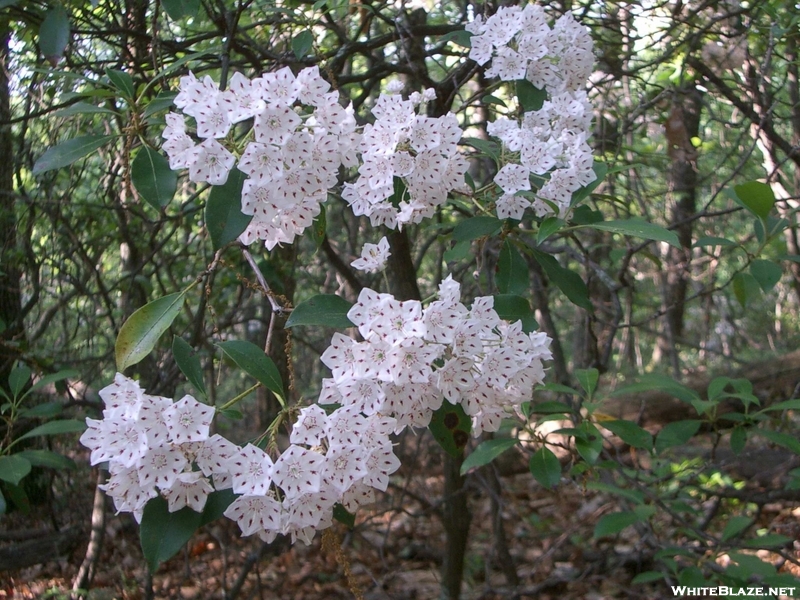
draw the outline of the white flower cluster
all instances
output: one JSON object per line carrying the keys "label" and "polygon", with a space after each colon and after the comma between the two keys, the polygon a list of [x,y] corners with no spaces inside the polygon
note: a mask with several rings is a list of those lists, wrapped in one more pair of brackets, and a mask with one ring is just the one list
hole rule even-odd
{"label": "white flower cluster", "polygon": [[528,4],[523,8],[516,6],[500,7],[495,14],[485,20],[479,15],[465,28],[472,33],[470,57],[481,66],[492,60],[492,65],[486,72],[487,77],[497,77],[505,81],[528,79],[534,86],[552,93],[563,91],[577,91],[582,89],[591,73],[594,61],[592,40],[586,28],[577,23],[570,13],[563,14],[550,28],[545,10],[539,5]]}
{"label": "white flower cluster", "polygon": [[419,301],[400,302],[390,295],[364,289],[347,317],[356,325],[364,341],[360,342],[339,333],[334,334],[330,347],[322,354],[322,362],[331,369],[333,378],[324,380],[319,404],[339,404],[355,414],[391,416],[395,419],[397,433],[407,426],[426,427],[444,399],[453,404],[460,403],[472,420],[472,430],[475,437],[483,431],[497,431],[508,410],[530,399],[533,387],[544,380],[543,361],[552,357],[549,350],[550,338],[543,332],[524,334],[521,321],[510,324],[500,319],[493,307],[493,297],[476,298],[470,310],[460,302],[460,285],[448,277],[440,286],[438,299],[423,309]]}
{"label": "white flower cluster", "polygon": [[[174,101],[175,105],[196,121],[196,136],[202,140],[198,143],[187,133],[183,115],[174,112],[166,116],[167,126],[162,134],[171,169],[188,168],[190,180],[222,186],[234,164],[247,175],[242,194],[242,212],[254,217],[241,238],[244,244],[249,244],[260,238],[270,249],[282,242],[290,243],[319,215],[319,204],[327,199],[327,190],[336,184],[339,165],[355,166],[359,139],[352,107],[344,108],[339,104],[339,95],[320,75],[318,67],[305,68],[296,75],[286,67],[252,80],[239,73],[232,75],[229,89],[223,91],[207,76],[200,80],[192,74],[181,78],[180,91]],[[234,124],[253,118],[252,140],[244,148],[238,160],[220,140],[226,141]]]}
{"label": "white flower cluster", "polygon": [[[391,229],[410,223],[418,223],[424,218],[432,216],[436,208],[445,202],[449,191],[463,188],[468,163],[456,148],[463,132],[454,114],[433,118],[418,114],[418,107],[436,97],[431,89],[421,94],[415,93],[405,100],[397,93],[381,94],[372,110],[375,122],[364,127],[360,148],[363,162],[358,170],[359,177],[354,184],[345,183],[342,196],[351,206],[355,214],[369,216],[372,226],[385,225]],[[402,178],[407,192],[393,202],[389,199],[396,193],[395,178]]]}
{"label": "white flower cluster", "polygon": [[[545,102],[540,110],[525,113],[521,122],[502,117],[487,125],[487,133],[499,138],[510,153],[518,153],[519,163],[508,163],[499,170],[493,181],[504,191],[496,202],[497,217],[521,219],[526,208],[531,207],[539,217],[554,214],[562,218],[568,213],[574,192],[595,180],[592,151],[587,141],[592,118],[592,111],[585,92],[562,91]],[[531,190],[530,174],[548,177],[536,193],[536,197],[532,202],[517,192]]]}
{"label": "white flower cluster", "polygon": [[391,254],[388,240],[385,236],[376,244],[366,243],[363,247],[360,257],[351,262],[351,266],[358,270],[369,272],[376,272],[381,271],[385,268],[387,259]]}
{"label": "white flower cluster", "polygon": [[216,434],[208,436],[214,409],[187,396],[174,404],[171,399],[146,395],[135,381],[117,373],[114,383],[99,392],[106,406],[101,420],[87,419],[88,427],[80,441],[91,450],[91,465],[108,461],[110,478],[103,488],[113,499],[118,512],[132,512],[140,522],[146,502],[160,494],[167,500],[170,513],[187,506],[201,513],[210,492],[230,488],[238,497],[225,511],[224,515],[237,522],[245,536],[256,534],[268,542],[281,533],[310,543],[316,531],[331,526],[334,506],[340,502],[349,512],[372,500],[375,488],[386,491],[390,476],[401,464],[394,454],[389,436],[397,427],[395,419],[377,414],[366,417],[345,406],[328,415],[318,405],[305,408],[290,437],[291,444],[274,463],[268,454],[252,444],[241,447]]}

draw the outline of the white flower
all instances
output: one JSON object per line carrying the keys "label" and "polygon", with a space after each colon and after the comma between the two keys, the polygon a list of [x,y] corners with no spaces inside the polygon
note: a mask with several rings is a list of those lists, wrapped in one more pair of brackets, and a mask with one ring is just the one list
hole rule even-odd
{"label": "white flower", "polygon": [[386,266],[386,262],[391,254],[389,250],[389,244],[387,238],[383,237],[377,244],[366,243],[362,250],[361,257],[351,262],[351,266],[356,269],[368,272],[375,272],[383,270]]}
{"label": "white flower", "polygon": [[233,492],[239,494],[263,495],[268,493],[271,481],[273,462],[263,450],[249,443],[227,462],[232,475]]}
{"label": "white flower", "polygon": [[199,471],[180,473],[176,478],[171,487],[161,490],[168,501],[168,508],[169,512],[174,512],[188,506],[197,512],[202,512],[205,506],[208,496],[214,489]]}
{"label": "white flower", "polygon": [[193,160],[189,167],[189,178],[195,182],[206,182],[212,185],[222,185],[227,181],[228,175],[235,163],[235,157],[215,139],[207,139],[192,150]]}
{"label": "white flower", "polygon": [[164,419],[172,442],[177,444],[202,441],[206,440],[209,435],[209,428],[214,416],[214,408],[197,402],[193,397],[187,395],[163,411]]}

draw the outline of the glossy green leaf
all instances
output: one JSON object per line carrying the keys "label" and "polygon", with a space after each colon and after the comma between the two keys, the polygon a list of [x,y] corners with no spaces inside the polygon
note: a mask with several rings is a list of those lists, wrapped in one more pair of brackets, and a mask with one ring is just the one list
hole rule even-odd
{"label": "glossy green leaf", "polygon": [[434,411],[429,425],[429,429],[436,440],[448,454],[455,458],[461,457],[470,437],[471,419],[464,411],[460,404],[452,405],[448,402],[444,402],[438,410]]}
{"label": "glossy green leaf", "polygon": [[640,584],[650,583],[656,581],[664,579],[664,574],[660,572],[654,571],[645,571],[638,574],[631,580],[631,584],[635,585]]}
{"label": "glossy green leaf", "polygon": [[795,436],[780,432],[767,429],[760,430],[756,431],[759,436],[766,438],[772,442],[790,450],[796,454],[800,455],[800,441]]}
{"label": "glossy green leaf", "polygon": [[734,187],[735,197],[745,208],[761,219],[766,219],[774,206],[775,200],[774,194],[770,186],[764,183],[756,181],[751,181]]}
{"label": "glossy green leaf", "polygon": [[462,463],[460,471],[462,475],[468,472],[469,470],[483,466],[491,462],[501,454],[518,444],[518,440],[514,438],[502,438],[500,439],[492,439],[486,440],[477,446]]}
{"label": "glossy green leaf", "polygon": [[576,273],[566,268],[562,267],[554,257],[541,251],[531,249],[531,252],[536,261],[541,265],[547,276],[567,297],[572,303],[587,310],[591,310],[592,306],[589,296],[588,288],[582,278]]}
{"label": "glossy green leaf", "polygon": [[541,244],[543,242],[554,233],[560,230],[565,224],[563,220],[553,216],[552,216],[545,219],[541,224],[537,233],[537,244]]}
{"label": "glossy green leaf", "polygon": [[167,205],[172,199],[177,189],[178,174],[171,170],[167,159],[157,151],[147,146],[143,146],[137,153],[131,164],[131,180],[136,190],[143,200],[158,210]]}
{"label": "glossy green leaf", "polygon": [[503,244],[500,253],[496,278],[497,287],[501,294],[508,294],[524,296],[529,292],[530,286],[530,275],[527,263],[510,240],[506,239]]}
{"label": "glossy green leaf", "polygon": [[315,296],[297,305],[292,311],[285,327],[306,326],[304,325],[326,326],[338,328],[354,327],[347,317],[348,311],[352,308],[352,304],[340,296],[329,294]]}
{"label": "glossy green leaf", "polygon": [[706,236],[697,239],[693,245],[693,247],[718,246],[724,247],[728,247],[737,246],[736,242],[723,238],[710,236]]}
{"label": "glossy green leaf", "polygon": [[469,241],[496,234],[502,229],[503,221],[493,216],[477,216],[459,222],[454,229],[452,237],[456,242]]}
{"label": "glossy green leaf", "polygon": [[35,382],[29,391],[36,391],[48,385],[67,379],[75,379],[79,377],[80,373],[73,369],[65,369],[42,377]]}
{"label": "glossy green leaf", "polygon": [[0,456],[0,479],[17,486],[23,478],[31,471],[31,463],[21,456],[14,454],[15,455]]}
{"label": "glossy green leaf", "polygon": [[613,536],[619,533],[628,527],[640,522],[641,518],[635,512],[629,511],[623,511],[605,515],[598,520],[594,530],[593,537],[597,539],[609,536]]}
{"label": "glossy green leaf", "polygon": [[666,242],[676,247],[680,247],[680,243],[675,233],[660,226],[640,219],[605,221],[590,225],[589,227],[601,230],[633,237],[637,237],[655,241],[661,241]]}
{"label": "glossy green leaf", "polygon": [[669,423],[662,428],[656,437],[655,448],[658,453],[672,447],[684,446],[696,434],[700,427],[702,422],[699,420],[682,420]]}
{"label": "glossy green leaf", "polygon": [[538,329],[538,323],[536,322],[535,315],[531,308],[529,301],[521,296],[508,294],[499,294],[493,296],[494,300],[494,308],[500,318],[511,322],[522,321],[522,328],[525,333],[530,333]]}
{"label": "glossy green leaf", "polygon": [[746,307],[748,303],[760,297],[761,293],[761,288],[756,279],[750,273],[738,272],[733,278],[732,283],[732,287],[735,297],[742,307]]}
{"label": "glossy green leaf", "polygon": [[603,447],[603,439],[601,435],[593,425],[587,422],[582,423],[577,435],[575,435],[575,446],[580,456],[589,464],[594,464],[599,457]]}
{"label": "glossy green leaf", "polygon": [[69,17],[65,9],[61,4],[57,4],[48,10],[39,28],[39,48],[46,59],[47,59],[54,67],[63,56],[70,39],[70,28]]}
{"label": "glossy green leaf", "polygon": [[188,507],[183,508],[173,513],[168,512],[168,502],[163,498],[159,496],[152,499],[145,505],[140,526],[140,538],[142,550],[150,571],[154,573],[160,564],[172,557],[186,544],[200,526],[202,515]]}
{"label": "glossy green leaf", "polygon": [[474,258],[470,241],[461,241],[456,243],[453,247],[444,252],[443,259],[448,263]]}
{"label": "glossy green leaf", "polygon": [[314,37],[310,30],[304,30],[294,36],[291,42],[292,50],[298,60],[301,60],[312,48]]}
{"label": "glossy green leaf", "polygon": [[614,420],[612,421],[603,421],[601,425],[620,438],[625,443],[636,448],[648,450],[653,449],[653,438],[651,434],[639,426],[632,422],[624,420]]}
{"label": "glossy green leaf", "polygon": [[123,372],[130,366],[139,362],[151,352],[162,335],[170,326],[181,310],[185,296],[184,292],[177,292],[153,301],[134,312],[123,325],[116,340],[115,349],[117,368],[118,372]]}
{"label": "glossy green leaf", "polygon": [[730,446],[733,453],[738,456],[744,449],[746,444],[747,438],[746,430],[742,426],[738,425],[733,428],[730,437]]}
{"label": "glossy green leaf", "polygon": [[235,168],[229,175],[227,182],[221,186],[212,186],[205,209],[205,223],[211,237],[213,248],[217,250],[238,238],[245,231],[253,216],[243,214],[241,210],[241,197],[243,185],[247,175]]}
{"label": "glossy green leaf", "polygon": [[112,86],[125,98],[132,101],[135,97],[135,86],[131,77],[129,74],[123,71],[112,69],[106,69],[105,72]]}
{"label": "glossy green leaf", "polygon": [[[744,546],[751,548],[775,548],[786,547],[794,542],[794,539],[780,534],[768,534],[770,533],[744,541]],[[795,580],[795,584],[797,584],[797,580]]]}
{"label": "glossy green leaf", "polygon": [[751,525],[754,520],[750,517],[738,515],[730,518],[722,532],[721,540],[724,542],[729,540],[739,535]]}
{"label": "glossy green leaf", "polygon": [[339,503],[336,503],[333,508],[333,518],[339,522],[345,525],[351,529],[355,526],[355,514],[351,513],[343,506]]}
{"label": "glossy green leaf", "polygon": [[200,526],[208,524],[222,518],[224,512],[238,496],[230,489],[225,489],[211,492],[208,496],[204,509],[201,516]]}
{"label": "glossy green leaf", "polygon": [[14,398],[19,397],[27,384],[29,383],[31,376],[31,370],[27,365],[21,364],[14,368],[9,375],[8,380],[9,388]]}
{"label": "glossy green leaf", "polygon": [[207,396],[204,384],[202,367],[199,359],[193,348],[184,340],[178,336],[174,336],[172,347],[173,355],[179,368],[186,378],[203,397]]}
{"label": "glossy green leaf", "polygon": [[196,15],[200,6],[200,0],[161,0],[161,4],[171,19],[175,21],[181,20],[185,17],[191,17]]}
{"label": "glossy green leaf", "polygon": [[144,110],[144,116],[148,118],[160,112],[170,109],[172,106],[177,93],[172,91],[162,91],[148,103]]}
{"label": "glossy green leaf", "polygon": [[495,104],[503,107],[507,107],[506,103],[501,99],[495,96],[490,94],[486,94],[481,98],[481,102],[485,105]]}
{"label": "glossy green leaf", "polygon": [[750,264],[749,271],[758,283],[763,292],[770,292],[780,280],[783,273],[781,267],[773,261],[761,259],[757,259]]}
{"label": "glossy green leaf", "polygon": [[25,450],[15,454],[28,461],[31,465],[59,470],[70,470],[75,469],[77,465],[72,459],[52,451],[41,449]]}
{"label": "glossy green leaf", "polygon": [[59,420],[49,421],[32,429],[21,436],[16,440],[22,440],[33,437],[70,433],[83,432],[87,427],[84,421],[73,419]]}
{"label": "glossy green leaf", "polygon": [[[484,155],[492,159],[497,163],[499,163],[500,157],[500,147],[495,141],[485,140],[478,138],[462,138],[460,143],[474,148]],[[477,219],[482,217],[473,217]]]}
{"label": "glossy green leaf", "polygon": [[519,103],[524,112],[537,111],[541,109],[547,97],[546,91],[536,87],[526,79],[516,80],[516,91]]}
{"label": "glossy green leaf", "polygon": [[52,418],[59,415],[63,410],[64,406],[57,402],[44,402],[46,403],[38,404],[30,408],[24,409],[18,413],[20,417],[33,418]]}
{"label": "glossy green leaf", "polygon": [[580,369],[575,371],[575,375],[588,397],[591,397],[595,392],[599,379],[599,371],[596,369]]}
{"label": "glossy green leaf", "polygon": [[277,368],[272,359],[267,356],[263,349],[247,341],[241,340],[233,340],[217,344],[227,356],[243,370],[258,381],[277,396],[284,397],[284,390],[280,375]]}
{"label": "glossy green leaf", "polygon": [[561,466],[559,460],[552,451],[543,446],[532,456],[529,462],[529,468],[532,475],[540,484],[546,488],[552,488],[557,486],[561,480]]}
{"label": "glossy green leaf", "polygon": [[48,149],[35,163],[32,170],[34,175],[65,167],[88,155],[112,140],[116,136],[98,135],[88,135],[71,139]]}
{"label": "glossy green leaf", "polygon": [[108,108],[98,106],[84,102],[77,102],[68,107],[58,110],[53,113],[53,117],[68,117],[77,115],[94,114],[102,114],[116,116],[116,112]]}

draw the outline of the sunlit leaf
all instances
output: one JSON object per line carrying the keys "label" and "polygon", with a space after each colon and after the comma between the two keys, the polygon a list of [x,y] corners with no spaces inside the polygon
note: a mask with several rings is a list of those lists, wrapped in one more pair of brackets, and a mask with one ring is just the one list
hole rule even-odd
{"label": "sunlit leaf", "polygon": [[117,368],[120,373],[145,358],[153,349],[161,336],[166,332],[182,308],[185,296],[184,292],[178,292],[155,300],[135,311],[124,323],[116,340],[115,349]]}

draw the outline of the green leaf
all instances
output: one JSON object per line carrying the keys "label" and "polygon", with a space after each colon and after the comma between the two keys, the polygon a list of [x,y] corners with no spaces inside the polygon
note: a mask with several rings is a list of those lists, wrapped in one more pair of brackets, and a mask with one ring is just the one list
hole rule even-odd
{"label": "green leaf", "polygon": [[31,508],[30,501],[23,487],[13,484],[9,482],[5,487],[5,489],[7,496],[21,513],[26,516],[30,514]]}
{"label": "green leaf", "polygon": [[9,375],[8,382],[10,390],[14,398],[17,398],[22,392],[30,380],[31,376],[31,370],[27,365],[21,364],[13,369]]}
{"label": "green leaf", "polygon": [[135,311],[126,321],[123,325],[116,340],[115,349],[117,368],[119,372],[123,372],[130,366],[139,362],[151,352],[162,335],[170,326],[181,310],[184,302],[185,292],[178,292],[163,297],[153,301]]}
{"label": "green leaf", "polygon": [[15,455],[21,457],[28,461],[31,465],[59,470],[72,470],[77,466],[73,460],[60,454],[47,450],[40,449],[36,450],[24,450]]}
{"label": "green leaf", "polygon": [[33,418],[52,418],[60,414],[63,410],[63,406],[57,402],[46,402],[30,408],[22,410],[18,413],[20,417]]}
{"label": "green leaf", "polygon": [[84,421],[72,419],[67,419],[63,420],[56,420],[47,422],[34,428],[18,438],[17,441],[33,437],[49,435],[56,435],[68,433],[83,432],[87,427]]}
{"label": "green leaf", "polygon": [[623,511],[605,515],[599,519],[594,530],[593,537],[597,539],[618,534],[623,530],[641,521],[640,516],[631,511]]}
{"label": "green leaf", "polygon": [[598,222],[602,222],[603,218],[602,212],[591,209],[589,206],[583,205],[577,207],[572,213],[571,220],[574,225],[590,225]]}
{"label": "green leaf", "polygon": [[666,242],[676,247],[680,247],[680,243],[676,234],[658,225],[639,219],[631,219],[627,220],[604,221],[587,226],[589,227],[610,232],[657,241],[661,241]]}
{"label": "green leaf", "polygon": [[546,91],[536,87],[526,79],[516,80],[516,91],[519,103],[524,112],[537,111],[541,109],[547,97]]}
{"label": "green leaf", "polygon": [[176,335],[173,339],[172,350],[177,365],[186,378],[203,397],[207,395],[203,379],[203,374],[200,361],[196,353],[190,345],[180,337]]}
{"label": "green leaf", "polygon": [[148,103],[144,110],[144,116],[148,118],[162,111],[170,109],[174,102],[174,99],[178,93],[171,91],[162,91]]}
{"label": "green leaf", "polygon": [[187,506],[173,513],[168,512],[168,502],[160,496],[152,499],[145,505],[140,526],[140,538],[142,550],[150,571],[154,574],[160,564],[175,555],[194,534],[199,527],[203,516]]}
{"label": "green leaf", "polygon": [[482,442],[464,461],[461,466],[460,473],[463,475],[472,469],[488,464],[504,452],[518,444],[517,438],[503,438],[501,439],[492,439]]}
{"label": "green leaf", "polygon": [[107,143],[116,136],[98,135],[88,135],[71,139],[48,149],[35,163],[32,170],[33,175],[37,175],[52,170],[58,169],[69,165],[86,156]]}
{"label": "green leaf", "polygon": [[697,433],[702,423],[700,420],[682,420],[669,423],[661,429],[656,438],[655,449],[659,453],[670,447],[683,446]]}
{"label": "green leaf", "polygon": [[175,21],[183,19],[181,18],[195,16],[199,10],[200,4],[200,0],[161,0],[161,4],[164,8],[170,18]]}
{"label": "green leaf", "polygon": [[723,542],[727,541],[740,534],[751,525],[753,519],[746,516],[738,515],[730,518],[725,527],[722,533],[721,539]]}
{"label": "green leaf", "polygon": [[456,243],[453,247],[444,252],[443,259],[448,263],[467,259],[474,257],[471,248],[471,241],[461,241]]}
{"label": "green leaf", "polygon": [[550,280],[563,292],[572,303],[587,310],[591,310],[592,306],[589,296],[588,288],[580,276],[576,273],[566,268],[562,267],[554,257],[541,251],[531,249],[531,253],[536,260],[542,267]]}
{"label": "green leaf", "polygon": [[510,240],[506,239],[501,250],[498,263],[498,269],[496,280],[498,289],[502,294],[523,295],[527,294],[530,288],[530,276],[527,263],[514,246]]}
{"label": "green leaf", "polygon": [[241,197],[243,185],[247,175],[235,168],[229,175],[227,182],[221,186],[212,186],[205,209],[205,223],[211,237],[213,248],[217,250],[238,238],[245,230],[252,219],[252,215],[246,215],[241,212]]}
{"label": "green leaf", "polygon": [[541,244],[543,242],[554,233],[561,229],[565,224],[563,220],[553,216],[552,216],[545,219],[541,224],[537,233],[537,244]]}
{"label": "green leaf", "polygon": [[599,371],[596,369],[581,369],[574,372],[581,385],[588,397],[591,397],[596,389],[599,378]]}
{"label": "green leaf", "polygon": [[735,197],[742,206],[761,219],[766,219],[774,206],[775,200],[774,194],[770,186],[764,183],[756,181],[751,181],[734,187]]}
{"label": "green leaf", "polygon": [[70,39],[70,28],[69,17],[63,6],[59,4],[51,8],[47,11],[39,29],[39,47],[42,53],[51,65],[55,66],[62,57]]}
{"label": "green leaf", "polygon": [[0,479],[17,486],[21,480],[31,471],[31,463],[24,458],[18,455],[9,455],[7,456],[0,456]]}
{"label": "green leaf", "polygon": [[70,106],[54,112],[52,116],[57,117],[68,117],[76,115],[91,114],[97,114],[118,115],[115,111],[107,108],[98,106],[84,102],[77,102]]}
{"label": "green leaf", "polygon": [[462,30],[451,31],[440,38],[441,42],[451,41],[463,47],[467,48],[471,48],[471,41],[472,33],[462,29]]}
{"label": "green leaf", "polygon": [[342,523],[351,529],[355,527],[355,515],[351,513],[344,508],[340,503],[336,503],[333,508],[333,518]]}
{"label": "green leaf", "polygon": [[66,369],[42,377],[32,386],[28,393],[35,391],[50,384],[67,379],[74,379],[79,377],[80,373],[73,369]]}
{"label": "green leaf", "polygon": [[536,321],[534,312],[532,311],[528,300],[520,296],[508,294],[499,294],[493,296],[494,302],[494,308],[500,318],[511,322],[522,321],[522,328],[525,333],[530,333],[538,329],[538,324]]}
{"label": "green leaf", "polygon": [[625,386],[619,388],[609,394],[610,396],[633,395],[643,392],[657,391],[669,394],[685,402],[690,403],[700,399],[699,395],[695,391],[667,376],[658,374],[647,374],[640,377],[638,382]]}
{"label": "green leaf", "polygon": [[[477,138],[462,138],[460,143],[474,148],[484,155],[492,159],[497,163],[499,163],[500,157],[500,147],[496,142]],[[473,217],[476,218],[483,218],[481,217]]]}
{"label": "green leaf", "polygon": [[774,443],[784,447],[795,453],[800,455],[800,441],[794,436],[784,433],[766,429],[762,430],[758,430],[757,434],[762,437],[766,438]]}
{"label": "green leaf", "polygon": [[452,236],[456,242],[471,241],[482,237],[494,235],[500,231],[503,225],[503,221],[493,216],[476,216],[460,222],[455,226]]}
{"label": "green leaf", "polygon": [[725,247],[730,247],[739,245],[735,242],[721,237],[705,236],[697,239],[693,245],[693,247],[718,246]]}
{"label": "green leaf", "polygon": [[[572,414],[572,408],[566,404],[555,401],[547,401],[530,405],[530,412],[533,414]],[[569,388],[565,388],[568,389],[570,394],[579,395],[578,392]]]}
{"label": "green leaf", "polygon": [[622,488],[612,484],[598,481],[590,481],[586,483],[586,489],[607,492],[626,499],[639,505],[643,504],[645,498],[645,494],[638,490]]}
{"label": "green leaf", "polygon": [[653,448],[653,438],[651,434],[639,426],[632,422],[624,420],[615,420],[613,421],[604,421],[600,424],[624,441],[627,444],[636,448],[650,450]]}
{"label": "green leaf", "polygon": [[800,410],[800,399],[794,399],[776,403],[769,406],[759,411],[759,413],[763,413],[772,411],[795,410]]}
{"label": "green leaf", "polygon": [[631,584],[635,585],[640,584],[650,583],[656,581],[664,579],[664,574],[660,572],[654,571],[645,571],[638,574],[631,580]]}
{"label": "green leaf", "polygon": [[603,443],[603,438],[594,426],[588,422],[584,422],[575,438],[575,445],[578,452],[585,461],[590,464],[594,464],[602,451]]}
{"label": "green leaf", "polygon": [[293,310],[285,326],[289,327],[309,325],[324,326],[339,328],[354,327],[353,323],[347,318],[347,314],[353,306],[341,296],[324,294],[315,296],[297,305]]}
{"label": "green leaf", "polygon": [[555,454],[550,450],[543,446],[532,456],[529,462],[529,468],[532,475],[540,484],[546,488],[551,488],[555,487],[560,483],[561,477],[561,466],[559,461]]}
{"label": "green leaf", "polygon": [[741,426],[737,425],[732,430],[730,438],[730,445],[733,453],[738,456],[744,449],[746,444],[747,438],[746,430]]}
{"label": "green leaf", "polygon": [[241,340],[232,340],[217,344],[228,357],[232,360],[242,369],[279,397],[283,398],[285,393],[279,372],[272,359],[267,356],[263,349],[247,341]]}
{"label": "green leaf", "polygon": [[486,94],[481,98],[481,102],[486,105],[492,104],[496,104],[505,107],[507,107],[506,103],[501,99],[495,96],[490,94]]}
{"label": "green leaf", "polygon": [[471,427],[470,417],[466,414],[460,404],[452,405],[448,402],[444,402],[438,410],[434,411],[429,425],[429,429],[436,440],[448,454],[455,458],[461,456],[469,440]]}
{"label": "green leaf", "polygon": [[208,524],[217,520],[223,516],[224,512],[237,497],[230,488],[211,492],[208,496],[204,509],[201,516],[200,526]]}
{"label": "green leaf", "polygon": [[758,283],[762,291],[766,293],[771,291],[780,280],[782,276],[782,271],[781,266],[772,261],[761,259],[757,259],[750,264],[749,271]]}
{"label": "green leaf", "polygon": [[143,146],[137,153],[131,165],[131,180],[136,190],[145,201],[158,210],[167,205],[172,199],[177,189],[178,174],[170,169],[168,160],[158,152],[147,146]]}
{"label": "green leaf", "polygon": [[291,44],[292,50],[299,61],[308,53],[308,51],[312,48],[314,37],[310,30],[304,30],[293,37]]}
{"label": "green leaf", "polygon": [[123,71],[112,69],[106,69],[105,73],[108,77],[111,84],[116,90],[120,92],[123,97],[129,100],[133,100],[135,97],[135,87],[132,79],[130,75]]}
{"label": "green leaf", "polygon": [[765,534],[765,535],[744,541],[744,546],[751,548],[774,548],[785,547],[793,542],[793,538],[778,534]]}
{"label": "green leaf", "polygon": [[[593,170],[595,174],[595,180],[574,192],[570,204],[571,206],[575,206],[591,195],[598,186],[603,182],[609,171],[608,167],[606,163],[595,160],[593,163]],[[590,211],[590,214],[595,214],[599,211]],[[573,216],[573,221],[577,223],[578,222]],[[597,220],[602,221],[602,213],[601,218]]]}
{"label": "green leaf", "polygon": [[742,307],[746,307],[747,304],[760,296],[761,292],[761,288],[755,278],[748,273],[740,272],[733,277],[732,286],[735,297]]}

